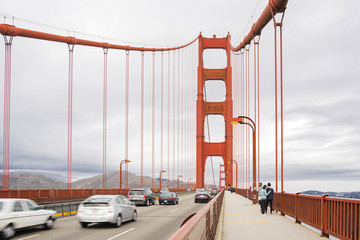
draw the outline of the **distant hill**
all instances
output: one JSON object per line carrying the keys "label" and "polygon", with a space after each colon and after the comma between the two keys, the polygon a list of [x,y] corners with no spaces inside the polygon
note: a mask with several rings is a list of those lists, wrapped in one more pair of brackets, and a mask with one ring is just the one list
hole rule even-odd
{"label": "distant hill", "polygon": [[[10,189],[49,189],[66,188],[66,183],[61,181],[56,180],[41,174],[29,173],[10,173]],[[102,188],[102,175],[98,175],[93,177],[78,180],[72,183],[72,188]],[[108,172],[106,176],[107,182],[107,188],[118,188],[119,186],[120,178],[119,171],[115,172]],[[135,174],[129,172],[128,177],[128,184],[129,188],[133,188],[140,187],[140,176],[136,176]],[[152,187],[152,178],[144,175],[143,180],[143,187]],[[156,188],[159,188],[159,179],[155,177],[154,183]],[[162,183],[164,187],[168,184],[166,178]],[[2,187],[2,174],[0,174],[0,184]],[[125,172],[122,172],[123,176],[125,176]],[[180,180],[180,185],[182,182]],[[123,182],[124,185],[124,179]],[[169,183],[172,184],[172,182]]]}
{"label": "distant hill", "polygon": [[[12,189],[42,189],[61,188],[66,188],[66,183],[55,180],[48,177],[40,174],[28,173],[11,173],[10,175],[9,184],[9,188]],[[2,187],[2,174],[0,174],[0,181]]]}
{"label": "distant hill", "polygon": [[323,192],[315,190],[310,190],[308,191],[304,191],[300,193],[304,194],[311,195],[321,196],[326,194],[332,197],[345,198],[360,199],[360,192]]}

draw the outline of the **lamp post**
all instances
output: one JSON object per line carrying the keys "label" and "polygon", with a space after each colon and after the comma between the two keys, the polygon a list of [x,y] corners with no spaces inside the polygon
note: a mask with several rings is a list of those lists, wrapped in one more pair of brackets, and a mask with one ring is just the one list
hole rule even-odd
{"label": "lamp post", "polygon": [[178,180],[177,184],[178,190],[180,188],[179,185],[179,178],[183,176],[182,175],[178,175]]}
{"label": "lamp post", "polygon": [[[255,190],[256,188],[256,127],[254,122],[251,118],[244,116],[238,116],[238,118],[233,118],[231,122],[231,124],[235,125],[239,123],[242,124],[248,125],[252,128],[253,132],[253,185],[252,189]],[[248,123],[249,122],[244,122],[244,118],[245,119],[249,120],[252,124]]]}
{"label": "lamp post", "polygon": [[238,162],[236,160],[232,160],[232,161],[228,163],[235,163],[236,165],[236,185],[235,183],[236,186],[236,190],[238,186]]}
{"label": "lamp post", "polygon": [[162,188],[162,173],[163,173],[167,172],[165,170],[161,170],[160,173],[160,192]]}
{"label": "lamp post", "polygon": [[192,180],[192,178],[189,178],[188,181],[188,188],[190,188],[190,180]]}
{"label": "lamp post", "polygon": [[126,163],[130,163],[132,161],[128,160],[122,160],[120,163],[120,190],[122,187],[122,164]]}

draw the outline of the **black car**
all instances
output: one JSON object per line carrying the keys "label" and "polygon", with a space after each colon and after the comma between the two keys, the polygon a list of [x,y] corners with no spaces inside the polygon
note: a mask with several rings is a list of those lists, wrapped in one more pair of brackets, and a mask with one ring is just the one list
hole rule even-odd
{"label": "black car", "polygon": [[173,192],[166,192],[162,193],[159,197],[159,202],[160,206],[162,204],[172,204],[174,205],[179,203],[179,199],[175,193]]}
{"label": "black car", "polygon": [[211,199],[210,194],[211,196],[210,192],[206,191],[202,191],[198,192],[195,196],[195,203],[200,202],[206,202],[206,203]]}
{"label": "black car", "polygon": [[148,206],[151,204],[155,205],[155,196],[151,190],[150,188],[137,188],[133,189],[130,189],[128,194],[127,196],[128,200],[135,203],[135,205],[144,205]]}

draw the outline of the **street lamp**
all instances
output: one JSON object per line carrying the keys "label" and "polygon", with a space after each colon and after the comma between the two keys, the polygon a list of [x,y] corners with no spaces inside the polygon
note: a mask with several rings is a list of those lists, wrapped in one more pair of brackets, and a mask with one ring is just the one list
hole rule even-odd
{"label": "street lamp", "polygon": [[178,190],[180,188],[179,185],[179,178],[183,176],[182,175],[178,175],[178,180],[177,184]]}
{"label": "street lamp", "polygon": [[235,183],[236,186],[236,190],[238,186],[237,187],[238,181],[238,162],[236,160],[232,160],[232,161],[228,163],[235,163],[236,165],[236,185]]}
{"label": "street lamp", "polygon": [[130,163],[132,161],[128,160],[122,160],[120,163],[120,190],[122,187],[122,164],[126,163]]}
{"label": "street lamp", "polygon": [[[231,124],[235,125],[239,123],[242,124],[248,125],[252,128],[253,132],[253,188],[251,189],[255,190],[256,188],[256,127],[254,122],[251,118],[244,116],[238,116],[238,118],[233,118],[231,122]],[[249,120],[252,124],[248,123],[249,122],[244,122],[244,118],[245,119]]]}
{"label": "street lamp", "polygon": [[167,171],[163,170],[161,171],[160,172],[160,192],[162,188],[162,177],[161,177],[163,172],[164,173]]}

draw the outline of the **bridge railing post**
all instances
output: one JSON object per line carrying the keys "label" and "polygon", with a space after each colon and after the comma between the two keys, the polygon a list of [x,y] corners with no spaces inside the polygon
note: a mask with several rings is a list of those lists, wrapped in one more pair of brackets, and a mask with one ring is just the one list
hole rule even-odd
{"label": "bridge railing post", "polygon": [[299,195],[302,194],[298,192],[298,193],[295,194],[295,222],[301,224],[301,220],[300,222],[298,218],[299,216],[299,208],[300,210],[299,205]]}
{"label": "bridge railing post", "polygon": [[280,202],[280,211],[282,216],[285,216],[284,209],[284,196],[285,192],[283,191],[282,190],[280,197],[281,195]]}
{"label": "bridge railing post", "polygon": [[321,237],[327,237],[328,239],[329,235],[330,234],[325,233],[324,231],[326,227],[325,224],[327,217],[327,207],[325,203],[326,197],[330,196],[326,194],[321,196],[321,225],[320,229],[321,233]]}

